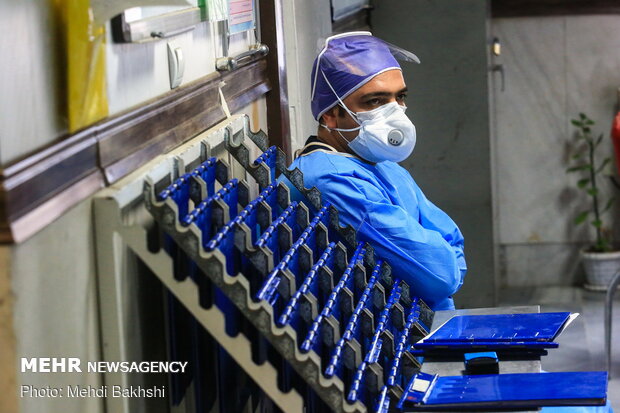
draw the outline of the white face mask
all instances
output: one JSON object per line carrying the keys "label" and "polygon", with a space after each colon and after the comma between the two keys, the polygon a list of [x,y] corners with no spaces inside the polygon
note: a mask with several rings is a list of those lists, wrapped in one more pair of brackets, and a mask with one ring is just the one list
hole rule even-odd
{"label": "white face mask", "polygon": [[405,114],[406,107],[392,101],[371,111],[354,113],[345,108],[357,122],[360,126],[352,129],[326,128],[330,130],[338,131],[342,138],[346,140],[340,132],[345,132],[359,130],[358,136],[351,141],[347,141],[348,146],[359,156],[370,162],[378,163],[384,161],[401,162],[411,154],[416,144],[416,128]]}

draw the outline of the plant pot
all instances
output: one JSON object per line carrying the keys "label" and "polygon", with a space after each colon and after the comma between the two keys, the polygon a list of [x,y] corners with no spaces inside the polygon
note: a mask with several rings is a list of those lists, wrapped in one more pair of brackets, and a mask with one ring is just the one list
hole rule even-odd
{"label": "plant pot", "polygon": [[582,260],[586,274],[586,284],[583,286],[587,289],[598,291],[606,291],[613,277],[620,269],[620,251],[606,252],[591,252],[581,251]]}

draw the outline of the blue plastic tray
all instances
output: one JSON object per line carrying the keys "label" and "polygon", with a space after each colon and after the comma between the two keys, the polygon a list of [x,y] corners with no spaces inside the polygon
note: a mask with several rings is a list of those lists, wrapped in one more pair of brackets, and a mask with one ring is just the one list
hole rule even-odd
{"label": "blue plastic tray", "polygon": [[539,342],[552,341],[559,333],[570,316],[570,312],[552,312],[548,313],[503,314],[483,315],[467,315],[455,316],[422,341],[426,343],[437,343],[444,342],[448,343],[473,342]]}
{"label": "blue plastic tray", "polygon": [[607,385],[607,372],[561,372],[557,373],[533,373],[438,377],[430,374],[420,373],[413,377],[399,402],[399,407],[405,411],[442,409],[446,410],[458,410],[482,408],[488,409],[497,408],[534,408],[546,406],[573,405],[604,405],[606,401]]}

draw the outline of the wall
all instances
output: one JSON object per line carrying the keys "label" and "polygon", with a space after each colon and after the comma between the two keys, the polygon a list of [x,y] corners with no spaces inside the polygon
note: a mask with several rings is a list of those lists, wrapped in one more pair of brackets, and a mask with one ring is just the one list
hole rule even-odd
{"label": "wall", "polygon": [[[98,361],[100,356],[92,221],[90,201],[85,201],[71,210],[57,221],[24,243],[13,247],[11,269],[14,300],[14,325],[17,344],[17,361],[22,357],[77,357],[85,361]],[[19,399],[21,412],[84,412],[95,413],[103,411],[102,399],[95,398],[42,398],[24,397]],[[66,388],[67,385],[96,386],[101,385],[101,375],[92,373],[23,373],[18,376],[18,386],[31,385],[40,388],[47,386]]]}
{"label": "wall", "polygon": [[[166,40],[144,43],[114,43],[111,39],[111,31],[108,29],[107,56],[107,85],[110,115],[116,113],[164,93],[170,91],[168,64],[167,42],[181,48],[185,59],[185,70],[181,86],[214,72],[216,58],[223,56],[222,37],[222,26],[215,22],[203,22],[196,26],[194,30],[174,36]],[[255,42],[253,34],[239,33],[230,37],[229,55],[233,56],[247,50],[248,45]]]}
{"label": "wall", "polygon": [[13,323],[13,308],[14,300],[11,286],[10,263],[10,248],[4,246],[0,248],[0,350],[0,390],[4,396],[0,400],[0,411],[8,413],[18,412],[18,405],[16,371],[16,348],[15,335]]}
{"label": "wall", "polygon": [[61,135],[66,126],[62,117],[60,96],[62,85],[59,81],[58,70],[59,57],[55,46],[58,40],[50,1],[32,0],[15,1],[11,0],[0,0],[0,55],[3,63],[0,68],[0,165],[10,162],[36,148],[51,142]]}
{"label": "wall", "polygon": [[292,143],[293,151],[303,146],[309,135],[316,135],[318,123],[313,118],[310,106],[311,95],[311,72],[314,59],[318,52],[318,45],[319,39],[326,39],[331,33],[330,0],[311,1],[296,0],[283,2],[284,25],[286,46],[286,60],[288,76],[289,107],[290,111]]}
{"label": "wall", "polygon": [[[102,378],[99,374],[20,374],[17,362],[20,357],[76,357],[94,362],[100,358],[99,327],[98,322],[91,198],[76,206],[43,230],[22,244],[0,249],[0,262],[4,271],[0,271],[0,338],[1,367],[0,393],[11,393],[22,384],[43,387],[50,385],[100,385]],[[66,126],[63,116],[62,87],[59,72],[63,67],[57,51],[58,40],[48,0],[0,1],[0,51],[3,57],[0,74],[0,164],[9,163],[54,141],[65,132]],[[107,80],[110,108],[112,114],[169,91],[167,54],[165,42],[136,45],[121,45],[107,42]],[[184,84],[213,72],[215,58],[222,53],[218,25],[203,23],[195,30],[172,39],[182,47],[187,58]],[[13,398],[0,396],[3,412],[41,413],[52,412],[103,412],[103,400],[96,398],[55,399]],[[266,129],[265,99],[260,99],[240,111],[249,115],[254,129]],[[232,39],[230,47],[231,55],[245,50],[252,39],[241,33]]]}
{"label": "wall", "polygon": [[[0,51],[4,64],[0,66],[0,149],[0,164],[7,164],[52,142],[66,132],[66,119],[64,113],[62,70],[64,57],[57,46],[60,40],[50,0],[26,0],[22,1],[0,0]],[[162,41],[140,44],[120,44],[112,43],[109,29],[106,49],[107,85],[110,115],[170,91],[166,42]],[[182,85],[197,79],[215,71],[215,58],[222,55],[221,25],[206,22],[198,25],[195,30],[168,39],[181,47],[186,58],[185,74]],[[247,50],[247,45],[254,42],[253,35],[241,33],[232,36],[229,49],[231,55]]]}
{"label": "wall", "polygon": [[[567,285],[581,281],[578,251],[591,235],[586,226],[576,227],[571,222],[577,214],[588,207],[576,187],[577,175],[564,173],[570,157],[568,142],[575,136],[570,121],[583,111],[596,121],[594,130],[608,135],[617,99],[616,91],[620,84],[620,15],[601,16],[536,17],[492,19],[492,33],[502,41],[502,55],[493,61],[505,67],[505,91],[501,90],[499,74],[494,75],[495,122],[493,126],[496,146],[494,171],[498,206],[498,241],[501,247],[502,285]],[[617,209],[607,214],[607,218],[619,213]],[[605,149],[610,150],[610,141],[605,139]],[[601,185],[611,190],[605,181]]]}
{"label": "wall", "polygon": [[430,200],[449,214],[459,226],[465,237],[465,253],[468,265],[468,273],[461,291],[454,297],[458,307],[482,307],[495,305],[495,283],[490,144],[487,51],[487,29],[488,3],[477,0],[460,0],[456,8],[454,0],[416,0],[404,2],[397,0],[376,1],[371,17],[372,30],[377,36],[417,54],[421,61],[420,65],[402,63],[404,74],[409,90],[408,114],[416,126],[418,139],[413,155],[402,163],[410,172]]}

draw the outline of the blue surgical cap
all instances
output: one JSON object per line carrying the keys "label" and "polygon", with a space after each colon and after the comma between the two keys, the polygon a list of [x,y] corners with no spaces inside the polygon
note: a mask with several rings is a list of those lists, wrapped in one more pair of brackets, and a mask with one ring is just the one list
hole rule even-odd
{"label": "blue surgical cap", "polygon": [[316,120],[325,112],[379,74],[392,69],[401,69],[396,59],[419,63],[419,59],[412,53],[399,48],[373,36],[368,32],[352,32],[333,36],[327,39],[324,47],[317,57],[314,62],[311,78],[311,91],[312,95],[311,106],[312,112]]}

